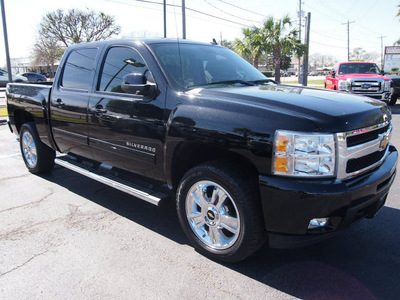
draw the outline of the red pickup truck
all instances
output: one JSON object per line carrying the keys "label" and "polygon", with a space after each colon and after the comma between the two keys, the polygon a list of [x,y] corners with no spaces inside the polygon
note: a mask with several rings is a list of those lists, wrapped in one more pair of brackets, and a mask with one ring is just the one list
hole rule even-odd
{"label": "red pickup truck", "polygon": [[370,97],[375,99],[382,100],[391,104],[391,80],[383,75],[379,68],[375,63],[369,62],[358,62],[345,62],[337,63],[326,77],[325,84],[325,88],[335,90],[347,91],[353,93]]}

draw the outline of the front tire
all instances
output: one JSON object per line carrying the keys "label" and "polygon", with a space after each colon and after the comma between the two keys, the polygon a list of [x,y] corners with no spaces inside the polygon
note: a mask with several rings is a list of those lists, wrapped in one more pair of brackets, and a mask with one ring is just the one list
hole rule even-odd
{"label": "front tire", "polygon": [[231,166],[229,162],[216,161],[196,166],[187,172],[182,179],[177,192],[177,212],[183,230],[195,248],[204,255],[212,259],[227,262],[237,262],[243,260],[261,247],[265,239],[265,233],[261,211],[261,207],[256,177]]}
{"label": "front tire", "polygon": [[22,156],[24,160],[26,166],[31,173],[37,174],[50,171],[54,167],[55,151],[43,143],[40,139],[34,123],[30,122],[31,123],[26,123],[21,126],[20,135],[20,147]]}
{"label": "front tire", "polygon": [[394,94],[392,89],[392,93],[391,98],[388,103],[389,106],[394,106],[396,103],[399,96],[398,94]]}

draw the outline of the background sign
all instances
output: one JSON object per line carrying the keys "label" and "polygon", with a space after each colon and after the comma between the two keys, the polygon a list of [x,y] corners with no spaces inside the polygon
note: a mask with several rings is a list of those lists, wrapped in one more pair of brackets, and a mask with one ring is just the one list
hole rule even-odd
{"label": "background sign", "polygon": [[397,71],[398,73],[400,69],[400,46],[386,46],[385,49],[384,67],[384,71],[388,73],[392,72],[393,67],[394,68],[398,68],[399,70]]}

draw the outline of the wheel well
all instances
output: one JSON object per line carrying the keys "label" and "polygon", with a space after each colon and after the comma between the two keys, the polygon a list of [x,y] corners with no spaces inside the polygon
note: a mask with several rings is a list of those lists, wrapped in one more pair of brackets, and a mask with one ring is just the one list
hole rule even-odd
{"label": "wheel well", "polygon": [[248,159],[236,153],[222,149],[213,147],[194,144],[186,144],[177,148],[174,153],[171,171],[171,175],[173,187],[177,188],[183,175],[192,168],[199,164],[215,160],[223,160],[232,165],[234,165],[245,171],[249,172],[253,174],[257,174],[257,169]]}
{"label": "wheel well", "polygon": [[29,113],[25,111],[21,110],[16,110],[15,109],[14,114],[15,125],[19,134],[20,130],[20,129],[23,124],[29,122],[34,122],[34,120],[33,116]]}

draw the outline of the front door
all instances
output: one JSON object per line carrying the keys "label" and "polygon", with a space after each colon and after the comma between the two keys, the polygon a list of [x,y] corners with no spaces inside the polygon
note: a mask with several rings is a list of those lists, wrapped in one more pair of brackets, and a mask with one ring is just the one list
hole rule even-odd
{"label": "front door", "polygon": [[125,75],[133,73],[145,75],[147,81],[154,82],[152,74],[144,60],[136,49],[126,46],[115,46],[107,49],[103,67],[100,73],[96,91],[91,97],[89,105],[89,141],[95,160],[148,177],[158,179],[162,171],[161,161],[162,151],[162,140],[165,135],[164,116],[164,96],[156,95],[151,99],[138,95],[125,92],[121,87],[122,80]]}

